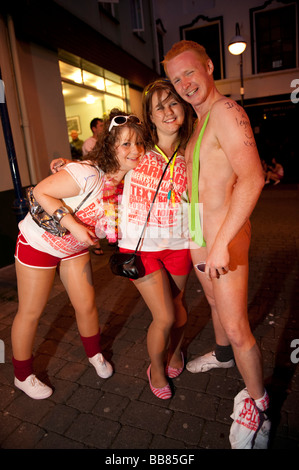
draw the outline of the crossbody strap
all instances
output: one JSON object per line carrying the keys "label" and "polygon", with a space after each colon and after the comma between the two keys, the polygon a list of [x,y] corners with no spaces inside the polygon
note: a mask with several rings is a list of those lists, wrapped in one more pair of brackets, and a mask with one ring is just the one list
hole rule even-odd
{"label": "crossbody strap", "polygon": [[177,153],[179,146],[180,145],[178,145],[172,156],[167,163],[166,167],[164,169],[158,185],[156,191],[154,195],[153,200],[149,209],[147,217],[144,225],[139,239],[137,245],[135,249],[135,255],[138,250],[140,244],[144,236],[144,235],[147,225],[150,215],[152,209],[159,190],[163,179],[169,165]]}
{"label": "crossbody strap", "polygon": [[92,189],[79,204],[74,210],[73,213],[74,215],[85,202],[89,197],[93,191]]}
{"label": "crossbody strap", "polygon": [[[92,194],[93,190],[91,190],[79,204],[74,210],[73,213],[74,215],[79,209],[86,201],[90,196]],[[89,165],[92,166],[98,171],[99,174],[99,171],[96,165]]]}

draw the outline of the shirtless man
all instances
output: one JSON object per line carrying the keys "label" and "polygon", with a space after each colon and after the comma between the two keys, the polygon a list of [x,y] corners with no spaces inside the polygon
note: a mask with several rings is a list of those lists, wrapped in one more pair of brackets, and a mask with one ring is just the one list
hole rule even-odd
{"label": "shirtless man", "polygon": [[[248,254],[250,242],[250,225],[249,218],[256,204],[264,184],[264,177],[253,133],[246,113],[236,102],[220,94],[216,88],[213,77],[214,66],[203,47],[193,41],[181,41],[173,46],[163,61],[166,73],[181,97],[192,105],[198,119],[186,151],[188,193],[191,201],[198,191],[201,210],[201,224],[204,242],[190,246],[194,265],[202,262],[206,263],[204,272],[194,269],[202,285],[211,308],[216,341],[216,350],[187,363],[187,369],[192,372],[203,372],[215,367],[233,367],[235,361],[247,388],[239,393],[235,400],[234,412],[232,416],[235,420],[231,428],[230,439],[233,448],[249,448],[254,445],[253,437],[260,422],[259,417],[264,418],[264,413],[258,413],[268,408],[268,396],[263,384],[262,361],[260,352],[250,328],[247,310],[248,266]],[[193,154],[201,130],[207,118],[207,121],[200,147],[195,153],[194,160],[200,159],[200,168],[199,179],[196,175],[192,186],[193,162]],[[269,433],[269,423],[267,419],[255,442],[256,446],[266,447]],[[196,216],[200,218],[198,207]]]}

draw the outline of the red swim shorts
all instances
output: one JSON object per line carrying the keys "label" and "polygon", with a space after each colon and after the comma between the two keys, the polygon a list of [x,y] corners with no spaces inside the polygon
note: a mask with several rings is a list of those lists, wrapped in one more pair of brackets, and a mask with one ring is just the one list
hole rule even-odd
{"label": "red swim shorts", "polygon": [[89,253],[87,249],[82,250],[81,252],[70,255],[64,258],[55,257],[42,251],[37,250],[28,243],[23,235],[20,232],[17,239],[15,254],[15,257],[20,263],[30,267],[41,268],[49,269],[54,267],[56,268],[60,262],[66,260],[80,256]]}
{"label": "red swim shorts", "polygon": [[[167,249],[167,250],[147,252],[145,251],[136,252],[139,256],[137,260],[137,266],[142,274],[144,276],[159,270],[164,267],[170,274],[175,275],[186,275],[190,273],[193,268],[193,266],[189,249],[171,250]],[[125,253],[132,253],[135,251],[120,248],[120,252]]]}

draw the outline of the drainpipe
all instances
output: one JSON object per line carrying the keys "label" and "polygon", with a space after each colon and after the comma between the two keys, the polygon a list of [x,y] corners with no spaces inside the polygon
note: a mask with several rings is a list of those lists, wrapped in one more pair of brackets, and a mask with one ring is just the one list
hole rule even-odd
{"label": "drainpipe", "polygon": [[149,7],[151,10],[152,30],[153,50],[154,55],[155,59],[155,71],[161,76],[160,69],[159,53],[158,46],[157,34],[156,17],[156,10],[155,3],[156,2],[152,1],[149,3]]}
{"label": "drainpipe", "polygon": [[37,184],[37,177],[35,169],[32,147],[32,144],[30,130],[30,126],[28,118],[25,100],[22,83],[20,67],[17,50],[17,46],[13,21],[11,16],[9,14],[7,18],[8,29],[8,33],[12,59],[16,82],[16,85],[19,102],[21,118],[21,126],[23,130],[25,145],[27,157],[28,167],[31,183],[32,184]]}
{"label": "drainpipe", "polygon": [[5,97],[4,88],[4,84],[2,80],[1,69],[0,70],[0,85],[2,88],[1,92],[0,107],[0,114],[3,130],[4,137],[6,145],[10,168],[13,182],[15,193],[16,198],[13,204],[13,209],[16,215],[17,221],[18,222],[22,220],[28,212],[27,201],[23,198],[21,182],[19,172],[14,145],[6,102]]}

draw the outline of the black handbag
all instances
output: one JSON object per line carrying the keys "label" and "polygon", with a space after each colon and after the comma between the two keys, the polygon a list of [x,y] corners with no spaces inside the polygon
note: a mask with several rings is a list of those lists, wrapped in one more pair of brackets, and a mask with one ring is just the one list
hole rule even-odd
{"label": "black handbag", "polygon": [[[31,186],[26,189],[26,193],[28,204],[29,211],[33,219],[38,226],[52,234],[59,237],[62,237],[67,234],[68,230],[64,227],[45,211],[35,198],[33,192],[34,186]],[[73,212],[73,216],[75,214],[88,198],[92,192],[91,190],[80,203]]]}
{"label": "black handbag", "polygon": [[140,244],[143,238],[147,225],[150,215],[152,209],[157,195],[166,172],[169,165],[176,154],[179,146],[178,146],[164,169],[150,207],[147,216],[144,226],[136,247],[134,253],[125,253],[117,252],[113,254],[110,258],[109,262],[112,273],[116,275],[132,279],[138,279],[144,275],[144,269],[140,257],[137,253]]}

